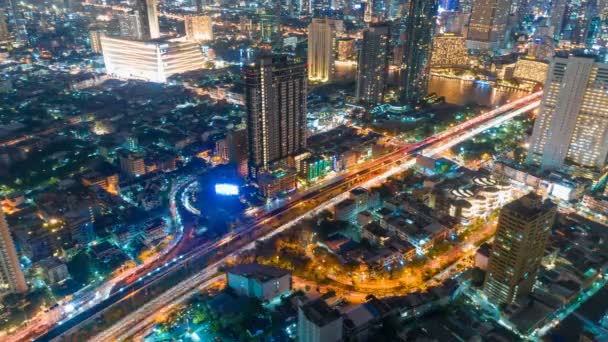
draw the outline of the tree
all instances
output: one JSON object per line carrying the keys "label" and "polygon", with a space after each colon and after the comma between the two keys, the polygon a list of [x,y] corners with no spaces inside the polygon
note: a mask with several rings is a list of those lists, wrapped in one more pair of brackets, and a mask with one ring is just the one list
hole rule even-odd
{"label": "tree", "polygon": [[91,274],[91,270],[90,265],[92,261],[88,254],[84,252],[80,252],[73,257],[67,264],[68,270],[72,278],[80,284],[87,284]]}

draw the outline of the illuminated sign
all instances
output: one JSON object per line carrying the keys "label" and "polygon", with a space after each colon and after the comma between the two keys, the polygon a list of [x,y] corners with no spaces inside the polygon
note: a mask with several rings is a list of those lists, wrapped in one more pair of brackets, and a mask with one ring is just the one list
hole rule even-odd
{"label": "illuminated sign", "polygon": [[238,186],[233,184],[222,183],[220,184],[216,184],[215,186],[215,190],[216,194],[222,195],[226,195],[230,196],[233,195],[237,195],[239,194],[239,190]]}

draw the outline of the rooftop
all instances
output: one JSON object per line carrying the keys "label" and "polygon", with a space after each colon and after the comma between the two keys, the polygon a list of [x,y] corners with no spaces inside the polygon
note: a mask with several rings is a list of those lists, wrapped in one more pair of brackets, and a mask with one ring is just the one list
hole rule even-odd
{"label": "rooftop", "polygon": [[253,278],[261,282],[265,282],[269,280],[279,278],[291,273],[291,271],[270,266],[254,263],[250,264],[243,264],[232,267],[226,270],[227,273],[229,273],[249,278]]}

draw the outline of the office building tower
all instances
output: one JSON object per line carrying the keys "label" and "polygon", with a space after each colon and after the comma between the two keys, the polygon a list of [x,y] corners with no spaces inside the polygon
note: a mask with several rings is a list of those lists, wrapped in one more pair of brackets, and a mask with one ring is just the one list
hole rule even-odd
{"label": "office building tower", "polygon": [[356,97],[359,102],[369,105],[375,105],[383,102],[388,72],[388,60],[390,45],[390,26],[385,23],[380,24],[373,24],[363,32],[363,38],[359,58],[357,74]]}
{"label": "office building tower", "polygon": [[269,13],[265,13],[260,16],[260,29],[261,39],[262,43],[269,44],[274,47],[280,43],[281,37],[281,32],[279,18],[278,14]]}
{"label": "office building tower", "polygon": [[6,17],[4,13],[2,8],[0,8],[0,41],[4,41],[9,39],[10,37],[10,31],[9,33]]}
{"label": "office building tower", "polygon": [[436,35],[433,39],[432,59],[431,57],[430,67],[435,68],[464,68],[468,66],[468,53],[466,49],[466,44],[464,36],[448,33]]}
{"label": "office building tower", "polygon": [[298,341],[303,342],[328,342],[341,341],[343,336],[343,318],[339,311],[331,307],[321,298],[309,302],[300,304],[298,308]]}
{"label": "office building tower", "polygon": [[259,171],[268,169],[275,163],[281,162],[303,150],[306,145],[307,84],[306,63],[290,60],[285,56],[260,56],[256,62],[246,67],[244,71],[245,85],[245,101],[247,109],[247,118],[249,161],[249,174],[252,179],[256,179]]}
{"label": "office building tower", "polygon": [[501,212],[490,258],[484,286],[484,292],[490,301],[498,305],[505,304],[512,304],[517,298],[527,295],[532,291],[554,220],[556,212],[556,205],[549,201],[543,201],[540,196],[531,193],[504,206]]}
{"label": "office building tower", "polygon": [[184,21],[185,31],[187,39],[193,41],[209,41],[213,40],[212,21],[211,17],[207,16],[187,16]]}
{"label": "office building tower", "polygon": [[309,80],[314,81],[326,82],[332,80],[334,76],[335,70],[336,40],[336,20],[328,19],[313,19],[312,23],[308,26],[308,76]]}
{"label": "office building tower", "polygon": [[144,28],[141,22],[141,16],[136,13],[132,12],[121,13],[118,17],[118,21],[120,34],[121,37],[129,38],[139,40],[146,40],[147,38]]}
{"label": "office building tower", "polygon": [[403,104],[411,104],[417,102],[426,94],[429,76],[429,66],[432,47],[432,39],[434,34],[437,9],[437,0],[410,0],[404,30],[401,34],[402,61],[401,65],[399,91],[400,89],[400,102]]}
{"label": "office building tower", "polygon": [[528,154],[528,162],[539,165],[544,169],[549,170],[560,168],[566,160],[580,166],[601,169],[605,166],[608,152],[608,95],[605,90],[605,85],[608,81],[608,64],[596,62],[595,56],[571,56],[567,57],[555,57],[552,61],[545,83],[544,94],[539,113],[535,122],[530,148]]}
{"label": "office building tower", "polygon": [[102,53],[101,38],[101,36],[105,34],[105,32],[101,30],[95,30],[90,30],[89,35],[91,50],[96,53]]}
{"label": "office building tower", "polygon": [[160,37],[160,32],[157,11],[157,4],[156,0],[135,0],[135,11],[140,17],[139,21],[142,26],[142,30],[140,30],[144,32],[144,39],[156,39]]}
{"label": "office building tower", "polygon": [[374,4],[373,0],[367,0],[367,2],[365,2],[364,21],[366,23],[371,23],[373,20],[373,8]]}
{"label": "office building tower", "polygon": [[0,207],[0,297],[10,293],[22,293],[26,292],[28,288],[23,274],[21,270],[19,261],[12,236],[7,223],[3,210]]}
{"label": "office building tower", "polygon": [[107,73],[119,78],[130,79],[139,79],[154,82],[164,83],[172,75],[203,68],[204,62],[202,52],[197,44],[178,40],[157,41],[141,41],[105,36],[101,36],[101,43],[105,65]]}
{"label": "office building tower", "polygon": [[505,39],[510,8],[510,0],[474,0],[471,11],[467,36],[467,48],[472,49],[494,51],[503,47]]}

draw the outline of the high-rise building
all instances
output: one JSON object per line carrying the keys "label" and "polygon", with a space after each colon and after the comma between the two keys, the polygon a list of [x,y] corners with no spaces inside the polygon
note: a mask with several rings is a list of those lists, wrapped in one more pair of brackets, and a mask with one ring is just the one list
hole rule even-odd
{"label": "high-rise building", "polygon": [[265,13],[260,16],[260,29],[261,39],[263,43],[272,45],[277,47],[280,42],[281,36],[281,31],[279,18],[278,14],[270,13]]}
{"label": "high-rise building", "polygon": [[388,60],[390,45],[390,26],[384,22],[380,24],[371,24],[369,28],[364,31],[361,49],[359,53],[359,60],[357,74],[356,97],[358,101],[368,105],[375,105],[383,102],[385,92],[388,73]]}
{"label": "high-rise building", "polygon": [[203,68],[204,61],[202,53],[198,45],[194,43],[176,40],[162,41],[141,41],[105,36],[101,36],[101,42],[104,60],[107,73],[120,78],[131,79],[139,79],[154,82],[164,83],[172,75]]}
{"label": "high-rise building", "polygon": [[330,81],[334,77],[335,69],[336,41],[336,20],[328,19],[316,19],[316,17],[308,27],[308,78],[312,81],[319,81],[323,82]]}
{"label": "high-rise building", "polygon": [[502,47],[505,41],[505,37],[507,29],[507,25],[511,1],[507,0],[474,0],[470,17],[467,36],[467,47],[470,49],[494,51]]}
{"label": "high-rise building", "polygon": [[460,35],[450,33],[446,33],[435,36],[433,40],[433,47],[432,56],[430,64],[430,67],[437,68],[460,68],[468,66],[468,52],[467,54],[465,39]]}
{"label": "high-rise building", "polygon": [[89,35],[91,50],[96,53],[102,53],[101,38],[101,36],[105,34],[105,32],[104,31],[95,29],[96,30],[90,30]]}
{"label": "high-rise building", "polygon": [[136,13],[140,16],[140,22],[142,26],[142,30],[144,33],[144,39],[155,39],[160,37],[160,32],[157,11],[157,0],[135,0],[135,9]]}
{"label": "high-rise building", "polygon": [[119,159],[121,171],[125,174],[131,177],[140,176],[146,174],[146,170],[144,158],[140,154],[123,151],[120,154]]}
{"label": "high-rise building", "polygon": [[262,56],[254,63],[246,67],[244,71],[245,85],[245,100],[247,111],[248,144],[249,158],[249,174],[251,178],[256,179],[259,171],[267,169],[275,163],[284,161],[290,156],[302,151],[306,145],[307,84],[307,73],[305,63],[289,59],[285,56]]}
{"label": "high-rise building", "polygon": [[556,205],[549,201],[543,201],[540,196],[531,193],[504,206],[501,212],[489,262],[488,269],[484,285],[484,292],[490,301],[498,305],[513,303],[517,298],[527,295],[532,291],[555,217],[556,211]]}
{"label": "high-rise building", "polygon": [[410,0],[404,30],[401,34],[401,48],[403,49],[400,76],[400,82],[399,86],[400,94],[400,102],[404,104],[416,103],[420,98],[426,94],[429,76],[429,66],[432,47],[432,39],[434,34],[437,10],[437,0]]}
{"label": "high-rise building", "polygon": [[139,40],[146,40],[147,38],[143,25],[141,21],[141,16],[134,12],[127,12],[121,13],[118,17],[118,21],[120,33],[121,37],[129,38]]}
{"label": "high-rise building", "polygon": [[184,22],[186,36],[189,40],[198,41],[209,41],[213,40],[212,21],[211,17],[207,16],[186,16]]}
{"label": "high-rise building", "polygon": [[0,297],[6,294],[13,293],[22,293],[27,291],[27,285],[23,274],[20,268],[20,264],[12,237],[2,209],[0,207]]}
{"label": "high-rise building", "polygon": [[539,113],[535,123],[528,158],[529,163],[540,165],[543,169],[550,170],[560,168],[566,160],[580,166],[601,169],[605,166],[608,153],[608,95],[605,90],[604,84],[608,81],[608,64],[596,62],[595,56],[569,56],[567,57],[555,57],[552,61],[545,83],[544,94]]}
{"label": "high-rise building", "polygon": [[10,33],[8,29],[7,22],[5,15],[2,8],[0,8],[0,41],[8,40],[10,36]]}

